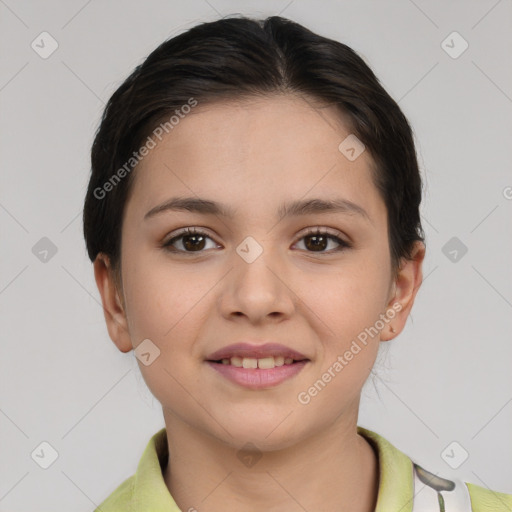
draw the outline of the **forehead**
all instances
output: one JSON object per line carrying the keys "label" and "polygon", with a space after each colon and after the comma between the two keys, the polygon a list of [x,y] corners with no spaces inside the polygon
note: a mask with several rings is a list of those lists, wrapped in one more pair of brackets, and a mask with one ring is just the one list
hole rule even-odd
{"label": "forehead", "polygon": [[339,146],[351,133],[348,119],[335,108],[322,105],[309,98],[290,95],[278,95],[264,98],[252,98],[240,101],[220,102],[204,105],[200,103],[164,136],[140,163],[136,170],[130,202],[137,208],[147,210],[171,196],[180,195],[206,197],[239,206],[255,203],[262,209],[279,201],[312,195],[327,198],[342,195],[350,201],[364,203],[372,211],[372,203],[380,200],[371,177],[372,159],[366,150],[353,162],[340,152]]}

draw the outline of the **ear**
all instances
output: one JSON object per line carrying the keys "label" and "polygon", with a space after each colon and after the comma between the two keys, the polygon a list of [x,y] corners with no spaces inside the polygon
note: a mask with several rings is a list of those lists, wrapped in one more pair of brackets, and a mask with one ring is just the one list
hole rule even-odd
{"label": "ear", "polygon": [[[423,242],[417,241],[414,246],[410,259],[403,258],[399,270],[393,284],[393,291],[390,299],[387,305],[387,317],[391,319],[381,332],[381,341],[388,341],[396,337],[404,328],[423,278],[422,267],[425,255],[425,246]],[[395,313],[392,318],[391,314],[392,309]]]}
{"label": "ear", "polygon": [[132,343],[129,335],[128,324],[123,304],[119,296],[118,288],[112,267],[108,256],[99,252],[94,262],[94,272],[96,283],[102,299],[103,309],[109,335],[112,340],[121,352],[128,352],[133,349]]}

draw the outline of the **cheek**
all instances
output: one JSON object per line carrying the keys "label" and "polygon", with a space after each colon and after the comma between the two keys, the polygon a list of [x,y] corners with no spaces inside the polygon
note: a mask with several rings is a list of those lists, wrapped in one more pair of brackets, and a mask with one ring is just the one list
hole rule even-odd
{"label": "cheek", "polygon": [[380,342],[380,331],[376,325],[384,308],[388,281],[379,270],[378,266],[365,265],[362,271],[352,267],[351,272],[341,272],[335,277],[325,281],[322,294],[317,289],[309,295],[307,301],[314,305],[313,309],[316,315],[308,315],[315,324],[312,328],[319,334],[322,352],[319,356],[319,364],[313,376],[300,391],[302,395],[296,397],[301,407],[305,407],[306,414],[329,421],[338,416],[344,407],[352,407],[359,399],[361,389],[370,374],[376,359]]}
{"label": "cheek", "polygon": [[202,304],[201,300],[212,286],[208,278],[201,279],[196,275],[195,280],[189,273],[177,271],[164,261],[158,261],[141,253],[132,252],[132,263],[127,261],[123,274],[131,339],[135,349],[143,340],[150,339],[156,348],[151,348],[157,356],[147,365],[138,359],[139,368],[146,384],[156,398],[163,404],[167,404],[171,401],[173,410],[187,410],[192,406],[187,401],[188,394],[183,393],[182,385],[193,386],[197,362],[194,350],[202,313]]}
{"label": "cheek", "polygon": [[[340,403],[340,396],[344,396],[344,400],[356,400],[362,386],[370,373],[376,358],[380,342],[380,315],[385,312],[385,308],[390,276],[386,261],[361,255],[347,260],[345,265],[341,265],[338,271],[327,276],[316,276],[316,280],[301,288],[305,304],[309,305],[316,315],[309,315],[310,321],[316,323],[311,327],[318,334],[323,353],[319,354],[321,363],[315,377],[321,380],[319,387],[322,397],[313,402],[326,404],[330,400]],[[324,390],[322,386],[323,378],[328,382]],[[330,413],[318,410],[318,414]],[[317,389],[312,389],[312,394],[316,393]]]}
{"label": "cheek", "polygon": [[358,261],[355,257],[353,260],[341,263],[336,271],[322,274],[317,274],[313,280],[308,278],[307,283],[302,283],[298,293],[325,324],[325,330],[332,335],[336,335],[344,339],[355,334],[360,330],[374,323],[384,310],[389,286],[390,274],[386,267],[374,259],[362,260]]}
{"label": "cheek", "polygon": [[202,278],[196,273],[187,272],[186,267],[173,266],[162,257],[155,258],[140,251],[139,255],[134,252],[131,261],[127,263],[123,271],[123,279],[126,284],[125,291],[127,306],[127,313],[130,320],[130,333],[134,342],[141,338],[153,338],[164,344],[172,337],[173,331],[180,330],[192,312],[211,287],[207,278]]}

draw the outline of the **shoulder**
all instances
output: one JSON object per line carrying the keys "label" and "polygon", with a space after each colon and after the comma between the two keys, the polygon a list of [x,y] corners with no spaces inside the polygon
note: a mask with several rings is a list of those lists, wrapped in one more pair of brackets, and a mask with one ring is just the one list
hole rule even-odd
{"label": "shoulder", "polygon": [[452,512],[512,512],[512,495],[501,493],[453,478],[449,479],[443,478],[426,470],[414,462],[415,496],[412,512],[422,512],[426,510],[437,510],[436,506],[438,501],[440,511]]}
{"label": "shoulder", "polygon": [[151,437],[139,461],[135,474],[124,480],[93,512],[135,512],[139,511],[162,512],[179,512],[179,508],[170,494],[164,480],[162,472],[168,459],[168,451],[166,429],[163,428]]}
{"label": "shoulder", "polygon": [[379,465],[379,486],[376,512],[388,512],[392,510],[400,510],[404,512],[431,512],[435,511],[448,512],[512,512],[512,494],[499,492],[454,478],[448,479],[426,470],[384,438],[376,433],[358,426],[358,432],[370,442],[376,451]]}
{"label": "shoulder", "polygon": [[130,505],[132,501],[135,475],[133,475],[120,484],[93,512],[126,512],[130,510]]}
{"label": "shoulder", "polygon": [[472,508],[473,512],[508,512],[512,511],[512,494],[507,494],[491,490],[468,482],[466,485],[468,489],[471,500]]}

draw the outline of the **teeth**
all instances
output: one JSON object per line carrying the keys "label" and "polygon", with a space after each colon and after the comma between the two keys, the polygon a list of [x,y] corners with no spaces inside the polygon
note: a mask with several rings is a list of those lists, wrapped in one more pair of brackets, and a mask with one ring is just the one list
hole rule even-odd
{"label": "teeth", "polygon": [[257,368],[258,366],[258,359],[252,358],[243,358],[242,362],[242,366],[245,368]]}
{"label": "teeth", "polygon": [[263,369],[271,369],[275,367],[279,367],[285,365],[289,365],[293,363],[293,358],[285,358],[282,356],[275,356],[277,357],[270,356],[263,358],[250,358],[234,356],[234,357],[221,359],[221,363],[224,365],[231,365],[237,367],[241,367],[250,369],[254,369],[258,368]]}
{"label": "teeth", "polygon": [[237,357],[232,357],[230,361],[232,366],[241,367],[243,366],[243,358]]}
{"label": "teeth", "polygon": [[270,356],[265,358],[259,359],[257,360],[258,368],[263,369],[270,369],[275,367],[275,364],[274,357]]}

